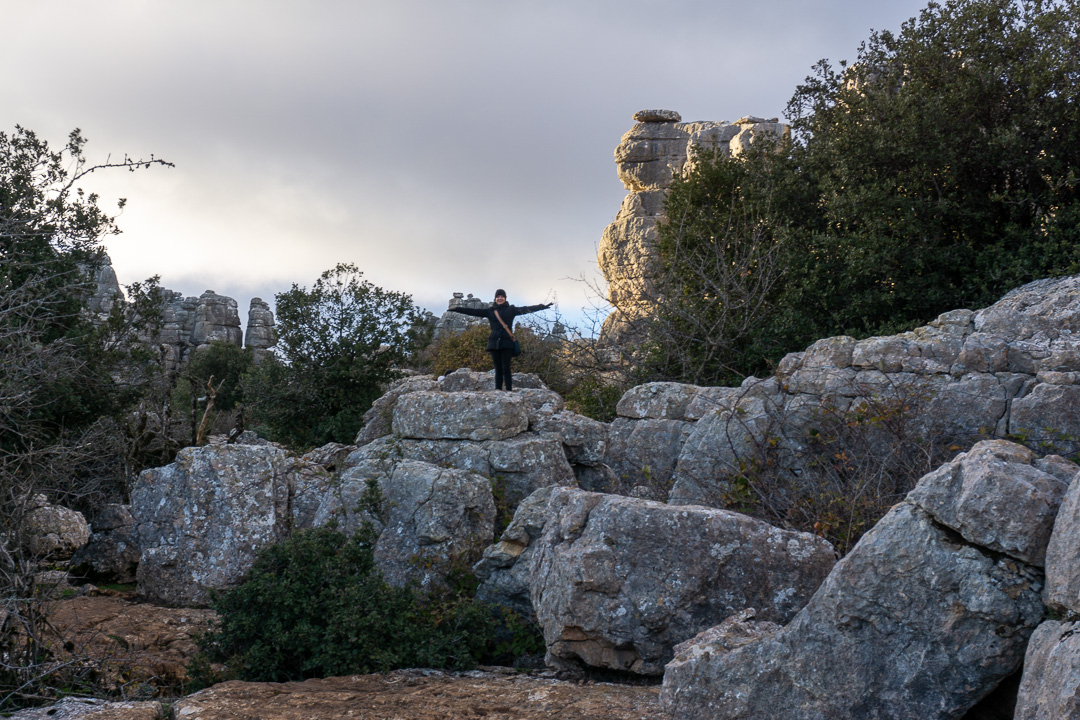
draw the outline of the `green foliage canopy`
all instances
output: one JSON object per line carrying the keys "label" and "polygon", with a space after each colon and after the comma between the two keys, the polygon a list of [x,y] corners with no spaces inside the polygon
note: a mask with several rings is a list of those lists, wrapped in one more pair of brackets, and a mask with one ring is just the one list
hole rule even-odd
{"label": "green foliage canopy", "polygon": [[950,0],[931,3],[897,33],[876,32],[860,47],[855,64],[819,62],[787,106],[793,135],[779,147],[757,147],[736,161],[710,157],[674,184],[665,207],[669,222],[661,227],[657,263],[657,326],[651,341],[652,376],[719,383],[769,371],[785,352],[799,350],[817,338],[842,334],[863,337],[908,329],[950,309],[983,307],[1021,283],[1080,270],[1080,2],[1076,0]]}
{"label": "green foliage canopy", "polygon": [[211,661],[227,661],[230,673],[244,680],[277,682],[386,671],[403,667],[471,669],[493,641],[494,619],[485,607],[458,597],[424,597],[411,588],[388,587],[375,566],[373,556],[374,533],[369,526],[350,539],[326,527],[298,533],[284,542],[262,551],[242,584],[215,597],[214,606],[220,617],[220,626],[200,643]]}
{"label": "green foliage canopy", "polygon": [[290,290],[276,295],[279,360],[263,363],[247,378],[245,396],[259,400],[251,406],[253,422],[266,436],[298,448],[306,448],[332,441],[351,443],[361,426],[363,414],[380,395],[384,384],[397,376],[401,367],[412,352],[415,334],[411,329],[420,320],[417,310],[408,294],[384,290],[363,279],[361,271],[352,264],[341,264],[323,273],[309,290],[294,284]]}

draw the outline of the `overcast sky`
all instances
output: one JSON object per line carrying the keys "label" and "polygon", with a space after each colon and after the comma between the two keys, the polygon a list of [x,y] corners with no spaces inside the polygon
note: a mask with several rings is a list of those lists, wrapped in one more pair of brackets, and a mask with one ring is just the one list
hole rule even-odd
{"label": "overcast sky", "polygon": [[310,283],[337,262],[355,262],[376,285],[412,294],[417,303],[439,314],[455,290],[488,298],[501,286],[518,305],[554,301],[573,319],[590,298],[581,278],[597,278],[596,248],[604,228],[614,217],[625,194],[611,154],[639,108],[673,108],[687,121],[782,116],[787,101],[818,59],[851,59],[872,28],[896,30],[926,2],[846,0],[701,1],[575,0],[310,0],[290,2],[267,0],[1,0],[6,30],[0,48],[0,131],[21,124],[60,146],[75,126],[89,139],[88,158],[155,155],[175,163],[176,168],[96,176],[86,186],[101,193],[106,207],[129,198],[119,223],[124,233],[106,242],[121,284],[159,274],[164,286],[195,296],[208,289],[236,298],[245,323],[249,300]]}

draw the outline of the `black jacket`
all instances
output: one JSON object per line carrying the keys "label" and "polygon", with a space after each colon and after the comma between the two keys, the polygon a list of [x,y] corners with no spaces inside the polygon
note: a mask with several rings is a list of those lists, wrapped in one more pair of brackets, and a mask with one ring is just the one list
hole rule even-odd
{"label": "black jacket", "polygon": [[546,309],[551,306],[543,304],[523,307],[517,307],[507,303],[501,306],[483,309],[475,309],[462,307],[450,309],[451,311],[467,315],[486,318],[491,326],[491,333],[488,340],[487,351],[495,351],[501,349],[512,349],[513,341],[494,314],[497,309],[502,322],[512,329],[513,321],[517,316],[531,313]]}

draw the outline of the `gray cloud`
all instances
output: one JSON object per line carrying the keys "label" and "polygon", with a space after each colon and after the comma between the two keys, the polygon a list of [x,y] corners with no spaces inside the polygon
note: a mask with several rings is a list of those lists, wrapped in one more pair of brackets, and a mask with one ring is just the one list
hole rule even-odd
{"label": "gray cloud", "polygon": [[198,1],[172,4],[125,0],[79,3],[44,0],[7,9],[5,46],[0,47],[0,74],[7,97],[0,109],[0,129],[22,123],[58,143],[76,125],[90,138],[91,160],[109,153],[154,154],[176,162],[175,170],[95,177],[92,187],[106,198],[125,196],[131,201],[120,222],[126,233],[107,243],[123,283],[159,272],[164,284],[194,295],[209,287],[246,303],[253,294],[268,299],[294,282],[306,285],[338,261],[356,262],[376,284],[412,293],[419,302],[439,312],[453,290],[486,296],[499,285],[525,303],[556,297],[567,314],[588,302],[583,286],[566,278],[595,275],[595,246],[624,194],[610,154],[638,108],[668,106],[689,119],[732,120],[743,114],[780,115],[790,95],[818,58],[851,58],[872,27],[895,29],[923,3],[867,3],[850,0],[743,2],[550,1],[541,3],[512,0],[357,2]]}

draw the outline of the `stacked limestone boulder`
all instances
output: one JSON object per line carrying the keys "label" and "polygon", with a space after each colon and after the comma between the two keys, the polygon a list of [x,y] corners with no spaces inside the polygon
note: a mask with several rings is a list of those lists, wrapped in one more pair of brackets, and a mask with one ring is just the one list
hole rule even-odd
{"label": "stacked limestone boulder", "polygon": [[774,118],[769,120],[748,116],[733,122],[682,122],[679,113],[669,110],[641,110],[633,116],[637,124],[623,136],[614,153],[619,177],[629,192],[614,221],[605,229],[598,250],[598,262],[608,284],[608,300],[615,309],[604,323],[602,340],[615,344],[632,342],[636,332],[634,323],[649,314],[648,309],[656,295],[649,281],[659,223],[663,220],[664,198],[674,179],[693,166],[695,157],[702,149],[734,157],[763,137],[777,138],[788,132],[788,127]]}

